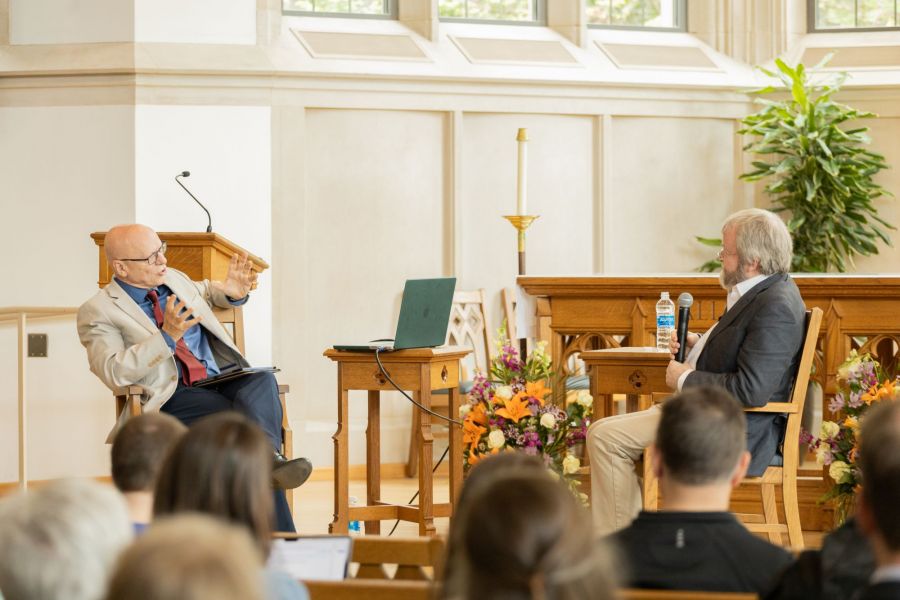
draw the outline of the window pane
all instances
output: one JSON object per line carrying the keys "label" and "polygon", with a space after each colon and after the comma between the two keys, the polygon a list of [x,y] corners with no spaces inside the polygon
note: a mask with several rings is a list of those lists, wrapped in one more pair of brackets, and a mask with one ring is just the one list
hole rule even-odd
{"label": "window pane", "polygon": [[636,27],[677,28],[677,0],[587,0],[586,4],[588,24]]}
{"label": "window pane", "polygon": [[894,4],[894,0],[858,0],[857,17],[857,27],[890,27],[895,25]]}
{"label": "window pane", "polygon": [[445,17],[458,17],[476,20],[498,20],[531,21],[537,20],[534,9],[534,0],[439,0],[439,15]]}
{"label": "window pane", "polygon": [[285,11],[298,11],[320,13],[357,14],[364,15],[384,15],[389,13],[386,0],[283,0],[283,7]]}
{"label": "window pane", "polygon": [[855,27],[856,23],[855,10],[856,0],[817,0],[816,22],[817,28],[850,28]]}

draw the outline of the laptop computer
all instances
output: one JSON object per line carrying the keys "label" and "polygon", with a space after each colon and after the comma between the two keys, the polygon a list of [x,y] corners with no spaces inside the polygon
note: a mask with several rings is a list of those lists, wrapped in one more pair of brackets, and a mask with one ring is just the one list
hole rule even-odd
{"label": "laptop computer", "polygon": [[267,564],[268,568],[289,574],[295,579],[307,580],[338,581],[346,579],[352,552],[352,538],[348,536],[325,535],[319,536],[295,535],[273,540]]}
{"label": "laptop computer", "polygon": [[395,339],[377,339],[364,344],[350,345],[334,345],[335,349],[341,351],[366,352],[435,347],[445,343],[456,278],[443,278],[407,280],[404,289]]}

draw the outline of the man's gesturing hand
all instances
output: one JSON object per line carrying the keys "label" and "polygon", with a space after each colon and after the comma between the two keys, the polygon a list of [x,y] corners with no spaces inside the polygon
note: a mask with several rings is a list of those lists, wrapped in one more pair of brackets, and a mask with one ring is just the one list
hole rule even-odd
{"label": "man's gesturing hand", "polygon": [[178,300],[174,294],[169,297],[166,306],[162,328],[162,330],[167,334],[176,342],[181,339],[186,331],[201,321],[203,317],[197,316],[192,318],[194,308],[187,308],[185,303]]}
{"label": "man's gesturing hand", "polygon": [[234,254],[231,259],[225,281],[217,284],[224,293],[230,298],[234,300],[239,300],[245,297],[249,293],[252,286],[256,281],[258,274],[252,270],[252,263],[245,254],[240,255]]}

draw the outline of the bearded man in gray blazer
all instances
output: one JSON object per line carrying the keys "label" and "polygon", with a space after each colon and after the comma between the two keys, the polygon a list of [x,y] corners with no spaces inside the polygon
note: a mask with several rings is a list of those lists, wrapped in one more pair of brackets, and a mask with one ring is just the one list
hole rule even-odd
{"label": "bearded man in gray blazer", "polygon": [[[706,385],[723,387],[745,407],[765,406],[768,402],[788,402],[799,361],[804,334],[805,307],[796,285],[788,275],[792,258],[792,241],[786,226],[774,213],[758,209],[748,209],[732,214],[723,224],[723,246],[719,255],[722,262],[720,282],[728,293],[725,314],[704,335],[688,334],[687,343],[689,353],[684,363],[669,361],[666,377],[667,384],[674,390]],[[634,465],[653,440],[660,417],[659,406],[644,411],[605,418],[594,423],[589,430],[587,447],[590,455],[594,525],[600,534],[608,534],[628,526],[641,509],[641,493]],[[747,447],[752,455],[748,475],[760,476],[769,464],[779,459],[778,448],[782,441],[785,419],[782,414],[747,414]],[[673,338],[669,350],[676,353],[680,346]]]}
{"label": "bearded man in gray blazer", "polygon": [[[275,379],[271,373],[255,373],[206,387],[193,387],[196,381],[217,375],[226,368],[249,366],[213,313],[212,307],[229,307],[245,304],[256,277],[246,256],[233,256],[225,280],[193,282],[183,273],[167,267],[166,246],[152,229],[142,224],[116,226],[107,232],[105,239],[106,256],[114,277],[110,283],[79,308],[77,323],[80,339],[86,350],[91,371],[112,390],[130,385],[140,385],[145,391],[142,401],[143,410],[169,413],[188,425],[205,416],[224,410],[237,410],[260,426],[273,445],[273,484],[280,489],[275,492],[276,526],[281,531],[295,531],[283,490],[301,485],[310,474],[311,465],[305,457],[289,461],[280,453],[282,410]],[[119,418],[118,427],[127,419],[127,409]]]}

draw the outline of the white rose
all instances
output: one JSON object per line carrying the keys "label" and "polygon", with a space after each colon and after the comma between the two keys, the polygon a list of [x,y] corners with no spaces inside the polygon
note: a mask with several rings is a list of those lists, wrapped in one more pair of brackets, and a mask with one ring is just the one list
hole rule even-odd
{"label": "white rose", "polygon": [[593,398],[590,393],[586,390],[582,390],[577,393],[576,399],[576,403],[586,408],[589,408],[593,406]]}
{"label": "white rose", "polygon": [[823,421],[819,437],[822,440],[828,440],[832,439],[837,436],[840,430],[839,424],[829,421]]}
{"label": "white rose", "polygon": [[469,413],[472,409],[472,404],[466,403],[459,407],[459,415],[461,419],[464,419]]}
{"label": "white rose", "polygon": [[540,424],[547,429],[551,429],[555,428],[557,421],[555,416],[551,413],[544,413],[540,419]]}
{"label": "white rose", "polygon": [[513,397],[513,392],[511,387],[506,385],[498,386],[494,391],[494,395],[504,400],[507,400]]}
{"label": "white rose", "polygon": [[831,457],[831,452],[830,448],[826,445],[822,445],[817,447],[815,452],[816,456],[816,461],[820,466],[825,464],[826,460]]}
{"label": "white rose", "polygon": [[580,466],[580,460],[571,454],[567,454],[562,463],[563,473],[567,475],[574,474],[579,470]]}
{"label": "white rose", "polygon": [[501,430],[496,429],[491,431],[488,437],[488,444],[489,448],[493,449],[497,449],[502,448],[505,444],[505,436]]}
{"label": "white rose", "polygon": [[851,469],[849,465],[842,461],[834,461],[829,468],[829,475],[837,484],[846,483],[850,483],[852,479]]}

